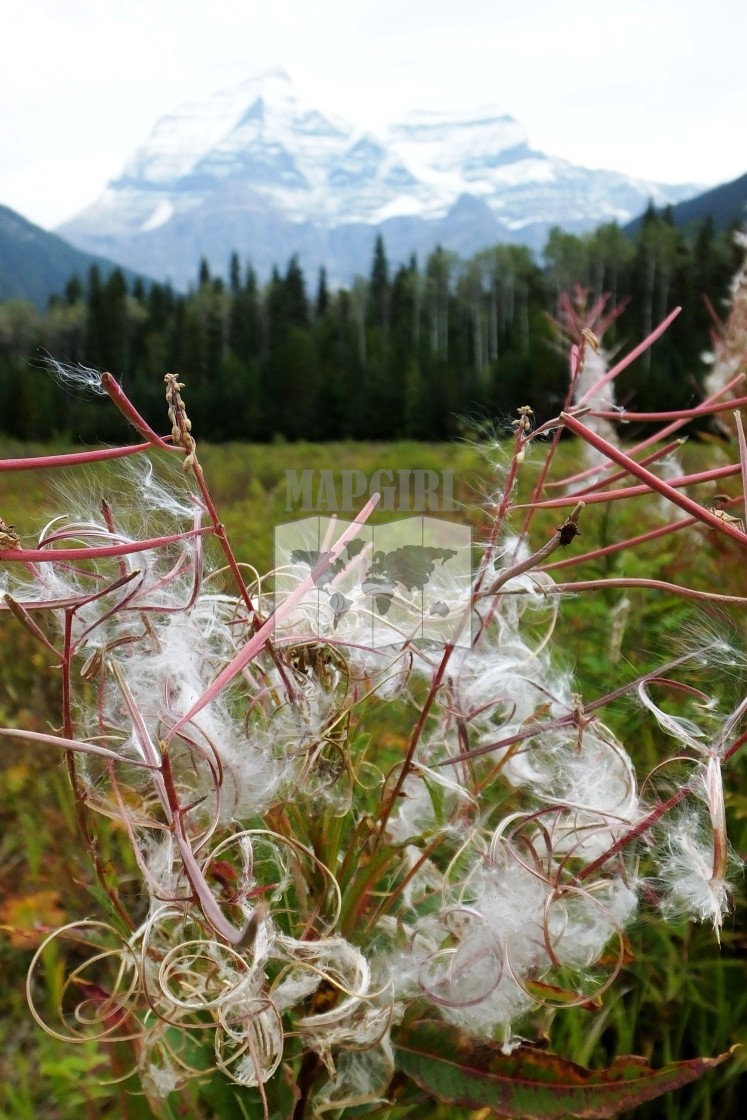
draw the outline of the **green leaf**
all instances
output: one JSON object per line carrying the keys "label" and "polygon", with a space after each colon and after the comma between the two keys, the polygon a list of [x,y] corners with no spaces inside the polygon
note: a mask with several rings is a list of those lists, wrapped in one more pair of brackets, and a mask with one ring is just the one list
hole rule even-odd
{"label": "green leaf", "polygon": [[[255,1088],[250,1089],[232,1083],[220,1074],[214,1074],[209,1081],[199,1086],[200,1096],[210,1108],[210,1115],[225,1120],[252,1120],[266,1115],[269,1120],[291,1120],[300,1094],[288,1067],[283,1066],[263,1088],[263,1095]],[[267,1109],[265,1114],[265,1101]]]}
{"label": "green leaf", "polygon": [[670,1064],[658,1070],[651,1069],[641,1057],[627,1056],[618,1058],[609,1069],[590,1070],[543,1050],[523,1045],[509,1055],[504,1054],[496,1043],[471,1040],[454,1027],[439,1021],[426,1020],[413,1023],[402,1031],[395,1044],[397,1067],[422,1088],[444,1102],[468,1108],[492,1108],[502,1116],[521,1120],[551,1120],[564,1117],[597,1118],[611,1117],[695,1080],[728,1058],[731,1051],[714,1058],[701,1058]]}
{"label": "green leaf", "polygon": [[225,1120],[252,1120],[256,1117],[266,1116],[268,1120],[291,1120],[300,1094],[296,1084],[296,1075],[290,1063],[283,1063],[262,1090],[246,1087],[233,1082],[221,1072],[213,1069],[215,1059],[212,1038],[204,1041],[186,1036],[173,1027],[166,1033],[173,1036],[173,1047],[183,1062],[196,1070],[211,1070],[196,1086],[199,1097],[210,1109],[210,1115]]}

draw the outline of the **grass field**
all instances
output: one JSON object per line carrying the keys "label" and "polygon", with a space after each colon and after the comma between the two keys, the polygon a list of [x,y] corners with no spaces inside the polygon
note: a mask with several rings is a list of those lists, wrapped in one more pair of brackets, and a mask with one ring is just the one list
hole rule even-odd
{"label": "grass field", "polygon": [[[71,1047],[44,1035],[27,1014],[23,980],[32,953],[47,930],[75,917],[99,914],[99,898],[89,855],[80,839],[65,769],[57,759],[4,740],[0,747],[0,962],[3,972],[0,1011],[0,1116],[54,1120],[72,1115],[146,1117],[154,1115],[129,1084],[111,1087],[112,1068],[94,1046]],[[641,921],[630,931],[623,973],[598,1009],[572,1009],[536,1025],[551,1036],[553,1048],[581,1064],[606,1065],[619,1053],[639,1053],[655,1064],[722,1052],[747,1038],[747,901],[741,888],[718,948],[710,927]],[[300,514],[288,506],[287,471],[408,470],[452,471],[460,512],[448,516],[471,523],[475,542],[490,532],[490,498],[498,482],[492,466],[505,452],[471,444],[440,446],[406,443],[386,445],[303,445],[200,447],[200,460],[238,558],[264,573],[272,568],[273,528]],[[556,658],[576,674],[579,691],[586,702],[668,659],[679,641],[695,628],[720,628],[743,650],[746,630],[743,613],[692,605],[660,591],[609,590],[564,600],[555,632]],[[582,572],[587,576],[640,576],[739,595],[747,594],[747,569],[735,543],[695,530],[594,561]],[[54,724],[59,706],[59,681],[49,657],[32,645],[27,634],[5,611],[0,617],[0,720],[6,725],[38,729]],[[736,1118],[740,1057],[699,1083],[636,1111],[636,1118]],[[47,479],[32,472],[0,474],[0,515],[30,543],[47,519],[60,511]],[[585,551],[611,544],[663,519],[649,497],[585,510],[581,538],[572,548]],[[636,765],[645,773],[672,748],[631,699],[623,699],[606,711],[604,718],[623,738]],[[747,763],[739,756],[727,776],[730,837],[743,856],[747,851]],[[103,820],[96,828],[99,860],[133,871],[128,842],[118,828]],[[165,1115],[241,1117],[242,1111],[200,1098],[196,1089]],[[689,444],[682,453],[689,468],[726,461],[720,445]],[[745,694],[745,666],[710,683],[728,703]],[[532,521],[532,547],[539,547],[563,517],[549,511]],[[47,969],[44,998],[53,1003],[60,983],[62,961]],[[521,486],[527,493],[542,460],[541,447],[524,467]],[[88,487],[111,493],[111,468],[89,475]],[[559,449],[563,472],[570,473],[578,449],[569,441]],[[2,457],[41,453],[44,449],[5,445]],[[713,486],[691,496],[705,504],[713,496]],[[522,528],[518,510],[511,529]],[[463,1115],[452,1108],[442,1116]],[[581,579],[581,568],[567,578]]]}

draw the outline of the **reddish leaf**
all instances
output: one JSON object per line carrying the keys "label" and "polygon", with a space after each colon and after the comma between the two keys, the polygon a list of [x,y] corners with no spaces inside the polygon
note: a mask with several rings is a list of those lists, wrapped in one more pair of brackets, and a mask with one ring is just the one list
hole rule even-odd
{"label": "reddish leaf", "polygon": [[567,1117],[593,1119],[611,1117],[695,1080],[730,1056],[730,1051],[713,1059],[703,1058],[674,1063],[654,1071],[642,1058],[633,1056],[619,1057],[609,1069],[589,1070],[552,1053],[524,1045],[506,1056],[496,1043],[474,1041],[449,1024],[429,1020],[417,1022],[404,1029],[396,1042],[397,1067],[421,1087],[442,1101],[467,1108],[490,1108],[505,1117],[521,1120],[552,1120]]}

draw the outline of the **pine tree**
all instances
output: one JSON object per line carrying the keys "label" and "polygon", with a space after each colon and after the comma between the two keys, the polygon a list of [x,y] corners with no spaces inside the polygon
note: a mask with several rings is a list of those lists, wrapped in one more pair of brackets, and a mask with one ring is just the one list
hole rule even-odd
{"label": "pine tree", "polygon": [[376,238],[369,285],[367,312],[368,325],[379,329],[385,344],[388,339],[391,295],[389,277],[389,268],[383,238],[380,233]]}
{"label": "pine tree", "polygon": [[284,282],[285,288],[284,297],[287,317],[292,324],[300,329],[308,328],[310,317],[304,277],[297,255],[293,255],[288,264]]}
{"label": "pine tree", "polygon": [[84,294],[83,285],[77,272],[68,281],[64,290],[64,297],[66,305],[71,306],[81,301]]}
{"label": "pine tree", "polygon": [[241,268],[238,254],[234,251],[231,255],[229,265],[229,284],[232,295],[235,296],[240,292],[241,286]]}
{"label": "pine tree", "polygon": [[228,329],[228,345],[233,354],[245,365],[260,358],[262,345],[261,334],[261,308],[256,275],[252,267],[248,264],[244,284],[238,290],[234,290],[232,277],[231,287],[232,293]]}
{"label": "pine tree", "polygon": [[267,349],[262,368],[263,397],[265,401],[267,422],[272,436],[279,435],[292,439],[315,437],[317,404],[319,392],[318,369],[312,334],[309,325],[309,312],[303,275],[295,255],[290,261],[284,279],[275,270],[266,294],[265,309],[267,328]]}
{"label": "pine tree", "polygon": [[319,271],[317,293],[315,303],[315,317],[318,319],[324,316],[327,312],[329,305],[329,293],[327,283],[327,276],[325,267],[321,267]]}

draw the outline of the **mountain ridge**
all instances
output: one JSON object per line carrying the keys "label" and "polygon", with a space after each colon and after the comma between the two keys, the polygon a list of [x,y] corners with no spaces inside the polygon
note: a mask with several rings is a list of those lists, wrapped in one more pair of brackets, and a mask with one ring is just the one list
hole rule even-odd
{"label": "mountain ridge", "polygon": [[68,281],[77,274],[83,282],[91,267],[95,265],[99,268],[103,279],[120,267],[129,284],[137,277],[135,273],[111,260],[76,249],[57,234],[43,229],[7,206],[0,204],[0,301],[26,299],[43,311],[52,295],[61,295]]}
{"label": "mountain ridge", "polygon": [[[739,177],[712,188],[692,198],[670,207],[671,221],[675,226],[684,228],[710,218],[715,232],[725,230],[735,223],[744,224],[747,220],[747,173]],[[627,232],[634,235],[643,223],[646,214],[641,214],[625,227]]]}
{"label": "mountain ridge", "polygon": [[[205,100],[180,106],[157,122],[149,138],[128,160],[122,172],[90,206],[57,229],[72,244],[184,287],[194,278],[195,261],[204,256],[215,271],[223,272],[231,250],[249,258],[260,275],[267,276],[274,265],[296,252],[307,271],[325,265],[332,282],[345,282],[366,269],[376,234],[383,233],[392,260],[406,260],[412,252],[428,252],[438,244],[463,254],[499,241],[520,242],[539,250],[552,224],[578,234],[606,221],[628,222],[651,200],[660,207],[696,194],[695,184],[664,186],[611,171],[585,169],[533,149],[521,124],[498,106],[486,106],[471,113],[421,110],[408,114],[378,135],[301,100],[286,73],[276,68],[220,91]],[[480,205],[465,207],[467,197]]]}

